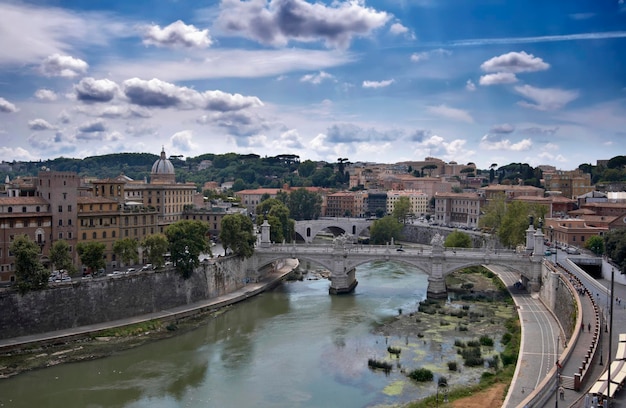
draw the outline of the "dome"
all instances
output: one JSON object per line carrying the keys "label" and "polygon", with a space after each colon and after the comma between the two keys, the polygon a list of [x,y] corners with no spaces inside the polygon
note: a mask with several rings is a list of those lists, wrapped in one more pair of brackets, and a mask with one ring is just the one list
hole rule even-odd
{"label": "dome", "polygon": [[174,167],[170,160],[167,159],[163,148],[160,158],[154,162],[151,172],[154,176],[154,174],[170,175],[174,175],[175,173]]}
{"label": "dome", "polygon": [[153,164],[151,172],[151,183],[156,183],[161,184],[166,183],[175,183],[175,170],[173,165],[170,160],[167,159],[165,152],[163,148],[159,159]]}

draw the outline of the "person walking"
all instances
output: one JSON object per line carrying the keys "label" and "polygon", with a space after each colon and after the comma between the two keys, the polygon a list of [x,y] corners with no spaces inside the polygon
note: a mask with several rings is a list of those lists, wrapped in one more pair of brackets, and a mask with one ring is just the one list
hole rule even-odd
{"label": "person walking", "polygon": [[560,400],[564,400],[565,398],[564,399],[564,394],[565,392],[563,387],[561,385],[559,388],[559,392]]}

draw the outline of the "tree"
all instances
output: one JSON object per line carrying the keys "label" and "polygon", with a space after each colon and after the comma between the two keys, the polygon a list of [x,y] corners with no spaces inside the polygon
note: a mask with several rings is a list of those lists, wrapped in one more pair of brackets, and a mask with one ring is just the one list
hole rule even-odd
{"label": "tree", "polygon": [[98,242],[82,242],[77,245],[77,252],[80,258],[82,263],[88,267],[92,272],[105,267],[104,253],[106,248],[105,244]]}
{"label": "tree", "polygon": [[466,233],[459,231],[455,229],[455,230],[446,237],[444,244],[445,247],[458,248],[471,248],[472,244],[471,237]]}
{"label": "tree", "polygon": [[409,197],[405,196],[400,196],[394,204],[394,208],[392,214],[397,220],[405,224],[409,215],[411,210],[411,203]]}
{"label": "tree", "polygon": [[26,235],[18,235],[13,241],[10,246],[10,252],[15,256],[15,271],[17,288],[22,294],[32,290],[40,290],[47,287],[50,272],[44,268],[40,260],[40,247]]}
{"label": "tree", "polygon": [[146,253],[146,257],[149,262],[156,268],[161,268],[164,264],[164,256],[168,249],[169,244],[167,238],[164,234],[153,234],[148,236],[143,240],[141,245],[145,248]]}
{"label": "tree", "polygon": [[64,240],[58,240],[53,243],[49,253],[49,257],[54,269],[62,269],[67,270],[70,275],[74,274],[76,271],[76,269],[72,262],[72,259],[70,249],[70,245]]}
{"label": "tree", "polygon": [[310,160],[306,160],[301,163],[300,164],[298,168],[298,174],[302,177],[307,178],[311,176],[315,170],[317,166],[316,163]]}
{"label": "tree", "polygon": [[254,226],[250,218],[245,215],[239,214],[231,214],[227,215],[222,218],[221,226],[220,239],[225,250],[229,249],[235,254],[247,258],[253,255],[256,239],[253,232]]}
{"label": "tree", "polygon": [[281,242],[284,240],[291,243],[295,230],[295,223],[289,217],[289,209],[283,203],[276,199],[267,199],[259,204],[257,207],[256,212],[259,217],[257,219],[257,223],[260,224],[267,218],[271,226],[271,240],[274,242]]}
{"label": "tree", "polygon": [[121,260],[125,265],[130,265],[132,260],[135,264],[139,262],[138,249],[138,243],[135,239],[129,238],[124,238],[116,241],[113,245],[113,251]]}
{"label": "tree", "polygon": [[182,220],[169,225],[165,230],[165,234],[168,240],[171,257],[177,271],[181,274],[184,279],[188,279],[192,274],[194,269],[198,267],[200,263],[199,257],[203,253],[212,254],[208,240],[209,230],[209,224],[195,220]]}
{"label": "tree", "polygon": [[609,231],[604,238],[605,247],[607,256],[617,265],[622,274],[626,273],[626,229],[621,228]]}
{"label": "tree", "polygon": [[316,170],[311,177],[312,182],[314,186],[325,187],[330,187],[334,185],[334,174],[332,169],[328,167],[323,167]]}
{"label": "tree", "polygon": [[591,236],[585,243],[585,248],[589,250],[594,253],[594,254],[599,256],[603,254],[605,249],[604,243],[604,239],[600,236]]}
{"label": "tree", "polygon": [[370,228],[370,235],[371,239],[374,244],[384,244],[391,241],[392,237],[395,240],[399,239],[403,227],[394,216],[386,216],[373,222]]}
{"label": "tree", "polygon": [[313,220],[318,218],[321,213],[322,198],[319,193],[311,192],[303,188],[300,188],[290,193],[288,203],[290,217],[296,220]]}
{"label": "tree", "polygon": [[439,167],[435,164],[430,164],[428,165],[422,166],[421,171],[422,169],[422,177],[424,174],[424,170],[427,170],[428,172],[428,176],[431,177],[432,175],[432,170],[434,170],[438,168]]}
{"label": "tree", "polygon": [[529,225],[529,221],[528,217],[529,213],[529,209],[527,203],[519,201],[513,201],[508,204],[500,226],[497,231],[497,235],[500,241],[504,246],[512,248],[525,242],[525,232]]}
{"label": "tree", "polygon": [[484,213],[479,219],[479,226],[484,229],[490,230],[494,233],[501,224],[507,209],[505,194],[498,194],[496,197],[492,198],[484,208]]}

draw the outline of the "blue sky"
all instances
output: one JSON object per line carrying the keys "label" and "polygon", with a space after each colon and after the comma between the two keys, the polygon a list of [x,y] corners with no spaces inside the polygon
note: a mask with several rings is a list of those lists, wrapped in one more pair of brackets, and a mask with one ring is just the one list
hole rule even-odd
{"label": "blue sky", "polygon": [[196,156],[205,153],[299,154],[302,159],[335,161],[342,156],[354,161],[391,163],[435,157],[460,163],[473,162],[480,168],[523,161],[532,165],[550,164],[564,170],[626,153],[626,5],[623,0],[355,0],[351,1],[259,0],[188,1],[184,0],[80,0],[0,1],[0,159],[6,161],[88,156],[120,152],[160,152],[162,145],[170,155]]}

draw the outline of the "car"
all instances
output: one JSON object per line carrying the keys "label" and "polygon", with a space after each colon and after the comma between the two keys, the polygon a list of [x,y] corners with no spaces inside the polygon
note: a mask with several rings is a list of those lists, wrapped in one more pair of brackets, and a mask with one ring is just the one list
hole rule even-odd
{"label": "car", "polygon": [[145,265],[141,268],[141,271],[152,270],[153,268],[153,264],[150,263]]}
{"label": "car", "polygon": [[552,247],[548,250],[552,253],[550,254],[555,254],[557,253],[557,249],[554,247]]}
{"label": "car", "polygon": [[567,253],[570,254],[575,255],[580,254],[580,251],[575,247],[568,247],[566,250]]}
{"label": "car", "polygon": [[544,253],[545,256],[551,256],[552,254],[553,253],[549,250],[546,250]]}
{"label": "car", "polygon": [[126,274],[135,272],[136,270],[136,268],[131,268],[133,267],[129,268],[125,271]]}

